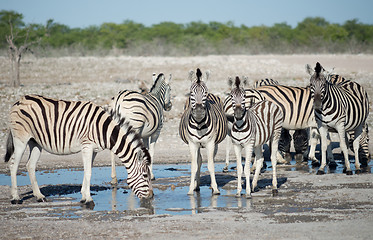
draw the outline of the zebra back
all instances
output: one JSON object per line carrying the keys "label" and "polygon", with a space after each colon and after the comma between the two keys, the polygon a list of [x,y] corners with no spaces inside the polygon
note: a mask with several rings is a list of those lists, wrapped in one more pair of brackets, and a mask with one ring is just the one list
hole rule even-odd
{"label": "zebra back", "polygon": [[261,86],[274,85],[279,85],[279,84],[277,80],[274,80],[270,78],[264,78],[266,79],[257,80],[254,84],[254,88],[257,88]]}
{"label": "zebra back", "polygon": [[256,89],[265,99],[274,103],[280,107],[284,115],[284,120],[283,127],[287,129],[303,129],[312,126],[316,126],[313,111],[313,100],[310,94],[310,88],[285,86],[279,85],[268,85],[266,86],[262,86]]}

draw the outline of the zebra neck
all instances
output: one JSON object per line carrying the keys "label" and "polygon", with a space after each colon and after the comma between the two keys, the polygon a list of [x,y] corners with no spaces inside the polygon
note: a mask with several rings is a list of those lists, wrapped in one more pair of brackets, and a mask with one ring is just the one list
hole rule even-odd
{"label": "zebra neck", "polygon": [[165,83],[163,82],[158,86],[154,87],[151,91],[150,94],[155,97],[161,102],[164,104],[165,87]]}
{"label": "zebra neck", "polygon": [[140,136],[133,130],[131,126],[127,125],[123,126],[116,125],[111,133],[109,138],[110,140],[107,146],[108,149],[115,153],[128,169],[131,166],[138,152],[142,150],[143,144]]}

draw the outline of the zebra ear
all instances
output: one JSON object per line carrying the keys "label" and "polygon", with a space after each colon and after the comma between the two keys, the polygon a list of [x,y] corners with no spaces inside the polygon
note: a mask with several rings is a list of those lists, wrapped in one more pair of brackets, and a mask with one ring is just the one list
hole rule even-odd
{"label": "zebra ear", "polygon": [[210,72],[211,74],[210,70],[208,70],[205,72],[205,76],[206,76],[204,81],[207,82],[210,76]]}
{"label": "zebra ear", "polygon": [[172,79],[172,74],[170,74],[169,77],[168,81],[167,79],[166,82],[168,84],[170,84]]}
{"label": "zebra ear", "polygon": [[195,75],[193,70],[190,70],[188,75],[188,79],[192,82],[194,81],[194,75]]}
{"label": "zebra ear", "polygon": [[312,76],[314,73],[314,69],[308,64],[306,64],[305,68],[307,73]]}
{"label": "zebra ear", "polygon": [[242,76],[242,79],[244,80],[240,81],[244,84],[243,85],[244,88],[247,87],[249,82],[248,81],[248,77],[246,76]]}
{"label": "zebra ear", "polygon": [[230,77],[228,77],[228,86],[231,88],[235,87],[234,86],[233,87],[234,83],[233,79],[230,75]]}

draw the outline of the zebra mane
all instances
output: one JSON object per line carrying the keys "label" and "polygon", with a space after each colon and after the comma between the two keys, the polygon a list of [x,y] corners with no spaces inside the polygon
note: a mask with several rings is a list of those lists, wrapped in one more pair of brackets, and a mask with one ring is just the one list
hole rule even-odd
{"label": "zebra mane", "polygon": [[319,62],[317,62],[316,65],[315,69],[316,75],[316,77],[318,77],[323,69],[323,68]]}
{"label": "zebra mane", "polygon": [[236,88],[240,88],[241,81],[239,77],[237,75],[235,79],[235,84]]}
{"label": "zebra mane", "polygon": [[159,88],[160,86],[161,81],[162,83],[162,77],[165,75],[162,73],[160,73],[157,77],[152,86],[149,92],[153,92],[154,90]]}
{"label": "zebra mane", "polygon": [[196,83],[197,81],[197,84],[200,84],[201,80],[202,74],[201,70],[198,68],[197,69],[197,74],[196,72],[197,79]]}

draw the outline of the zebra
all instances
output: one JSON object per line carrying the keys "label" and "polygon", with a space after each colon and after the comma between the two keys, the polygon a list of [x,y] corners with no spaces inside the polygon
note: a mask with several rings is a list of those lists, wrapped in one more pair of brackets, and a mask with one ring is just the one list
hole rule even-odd
{"label": "zebra", "polygon": [[316,120],[321,138],[321,146],[322,158],[320,167],[317,174],[324,174],[324,170],[326,163],[326,155],[325,151],[327,146],[326,137],[329,129],[333,129],[337,131],[340,139],[340,146],[344,156],[345,162],[345,170],[347,175],[352,175],[350,164],[348,157],[348,153],[345,136],[347,131],[354,131],[354,135],[353,148],[354,148],[356,173],[361,173],[359,158],[359,145],[363,129],[365,125],[367,117],[369,113],[369,102],[367,93],[362,86],[355,82],[351,81],[344,81],[338,84],[334,84],[328,81],[323,68],[317,61],[316,66],[313,70],[310,65],[306,64],[306,71],[311,75],[310,82],[311,96],[314,100],[313,105]]}
{"label": "zebra", "polygon": [[93,200],[90,194],[90,184],[92,163],[98,151],[109,149],[119,157],[126,167],[128,174],[127,183],[139,198],[149,198],[153,196],[149,166],[151,162],[151,158],[140,137],[125,120],[118,123],[113,120],[112,116],[101,107],[91,102],[85,101],[72,101],[58,100],[38,95],[25,95],[12,106],[10,113],[10,131],[7,141],[7,149],[4,162],[8,162],[14,152],[14,159],[10,165],[12,204],[22,204],[17,187],[17,170],[21,159],[27,145],[30,149],[30,153],[26,167],[28,171],[34,195],[40,203],[46,201],[45,196],[41,193],[36,180],[35,171],[36,165],[43,149],[53,154],[64,155],[81,152],[84,166],[84,176],[81,191],[82,197],[80,202],[89,206],[94,206]]}
{"label": "zebra", "polygon": [[[359,150],[359,160],[362,165],[362,167],[367,167],[367,165],[370,159],[369,144],[369,134],[368,136],[369,131],[367,122],[363,128],[362,133],[359,144],[360,145]],[[326,77],[329,82],[335,85],[342,86],[345,84],[349,84],[347,83],[351,80],[347,80],[343,77],[337,74],[328,74]],[[347,131],[348,145],[351,150],[354,151],[353,146],[354,135],[354,131],[353,130],[351,131]]]}
{"label": "zebra", "polygon": [[[154,156],[155,146],[163,126],[164,115],[163,114],[163,110],[170,111],[172,107],[171,96],[171,88],[170,83],[172,78],[171,74],[168,80],[167,80],[162,72],[157,76],[153,73],[153,79],[154,81],[152,86],[148,93],[143,94],[135,91],[125,90],[118,93],[117,96],[113,97],[110,106],[113,111],[119,113],[119,116],[125,116],[128,121],[141,136],[146,147],[149,151],[151,158],[154,162]],[[111,175],[112,179],[111,184],[117,184],[117,179],[115,165],[115,156],[112,152],[111,158],[112,168]],[[150,166],[151,174],[151,178],[155,179],[152,169],[152,163]]]}
{"label": "zebra", "polygon": [[[228,122],[228,135],[226,143],[226,152],[225,165],[223,168],[223,172],[228,172],[229,162],[229,156],[232,143],[231,133],[232,125],[234,121],[234,113],[232,105],[232,97],[230,93],[225,99],[223,103],[223,108],[227,118]],[[248,107],[255,103],[265,100],[265,98],[257,90],[253,89],[246,89],[246,106]],[[232,85],[233,80],[230,76],[228,79],[228,85]],[[247,78],[242,79],[245,85],[247,82]]]}
{"label": "zebra", "polygon": [[[190,96],[187,100],[184,112],[181,117],[179,128],[179,134],[181,138],[189,147],[191,155],[191,180],[189,188],[188,195],[193,195],[194,190],[199,191],[200,179],[200,171],[202,160],[200,149],[205,147],[207,150],[208,164],[208,170],[210,174],[211,182],[211,187],[214,195],[220,194],[216,183],[214,165],[214,159],[218,148],[218,144],[223,141],[227,134],[227,120],[223,110],[223,106],[220,98],[208,92],[208,89],[205,83],[202,79],[202,71],[198,68],[196,72],[196,80],[193,79],[194,71],[189,71],[189,78],[191,82],[190,92]],[[206,73],[206,78],[207,80],[210,74]]]}
{"label": "zebra", "polygon": [[237,160],[237,173],[238,179],[237,192],[236,196],[241,197],[242,186],[241,179],[242,175],[241,152],[244,147],[246,155],[244,172],[246,179],[246,198],[251,198],[250,175],[250,165],[253,148],[255,152],[257,164],[252,185],[253,189],[256,187],[260,170],[263,163],[262,145],[271,140],[271,160],[273,172],[272,189],[272,193],[275,197],[278,193],[277,186],[277,172],[276,174],[278,142],[280,137],[284,117],[282,111],[279,106],[269,101],[265,100],[259,102],[247,109],[245,105],[246,103],[245,91],[239,77],[236,77],[235,81],[232,85],[231,96],[232,107],[234,111],[234,120],[231,132],[235,153]]}

